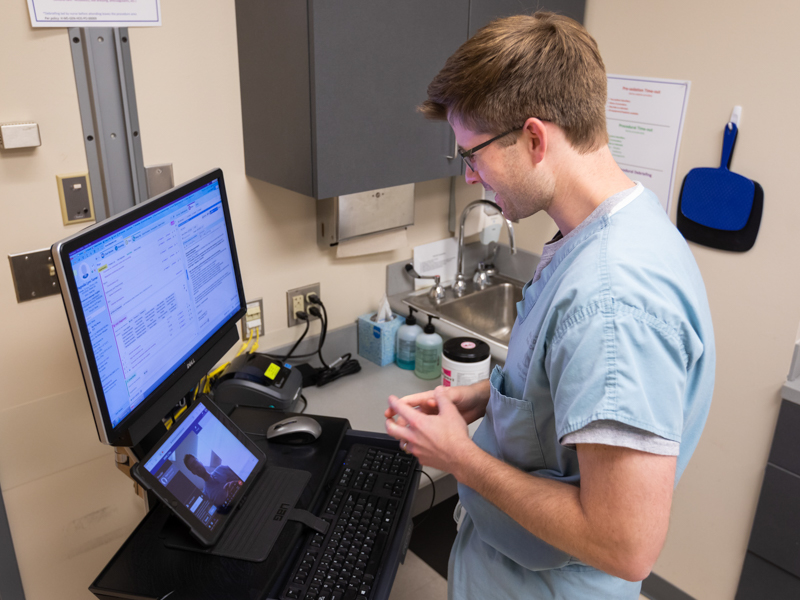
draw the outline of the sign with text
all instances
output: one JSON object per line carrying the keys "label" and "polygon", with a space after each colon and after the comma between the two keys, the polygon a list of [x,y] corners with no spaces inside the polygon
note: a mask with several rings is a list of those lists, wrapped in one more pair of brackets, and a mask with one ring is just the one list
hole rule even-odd
{"label": "sign with text", "polygon": [[161,26],[160,0],[27,0],[32,27],[118,27]]}
{"label": "sign with text", "polygon": [[690,88],[690,82],[674,80],[608,75],[608,91],[606,109],[606,117],[610,151],[620,168],[633,180],[640,181],[656,194],[665,210],[669,213],[674,187],[678,154]]}

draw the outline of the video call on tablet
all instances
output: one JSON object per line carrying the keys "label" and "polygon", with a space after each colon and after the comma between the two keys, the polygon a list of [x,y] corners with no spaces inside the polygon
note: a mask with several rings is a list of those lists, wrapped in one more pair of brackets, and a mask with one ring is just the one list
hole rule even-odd
{"label": "video call on tablet", "polygon": [[233,513],[236,506],[260,471],[265,461],[265,456],[214,404],[206,400],[199,400],[165,438],[160,441],[142,461],[134,472],[135,476],[165,502],[192,530],[195,536],[206,545],[214,544],[221,533],[226,521]]}

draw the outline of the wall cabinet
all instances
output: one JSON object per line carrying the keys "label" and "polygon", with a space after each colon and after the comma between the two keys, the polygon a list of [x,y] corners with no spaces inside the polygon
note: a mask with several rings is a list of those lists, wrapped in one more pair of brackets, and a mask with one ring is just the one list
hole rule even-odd
{"label": "wall cabinet", "polygon": [[429,123],[415,109],[426,97],[426,87],[450,55],[479,28],[493,18],[543,8],[557,11],[583,21],[585,0],[236,0],[236,10],[246,175],[319,199],[461,174],[461,161],[454,152],[455,139],[447,123]]}

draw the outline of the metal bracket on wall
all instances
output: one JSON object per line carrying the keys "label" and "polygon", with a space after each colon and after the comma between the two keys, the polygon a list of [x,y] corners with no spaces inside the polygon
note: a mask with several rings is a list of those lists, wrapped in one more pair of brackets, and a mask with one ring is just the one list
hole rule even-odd
{"label": "metal bracket on wall", "polygon": [[68,28],[91,187],[96,221],[100,221],[146,200],[147,183],[143,161],[138,116],[133,77],[128,28]]}
{"label": "metal bracket on wall", "polygon": [[18,303],[60,293],[60,287],[51,255],[51,250],[49,248],[40,250],[12,255],[8,255]]}
{"label": "metal bracket on wall", "polygon": [[159,164],[146,167],[147,195],[147,199],[152,198],[174,187],[173,167],[171,163]]}

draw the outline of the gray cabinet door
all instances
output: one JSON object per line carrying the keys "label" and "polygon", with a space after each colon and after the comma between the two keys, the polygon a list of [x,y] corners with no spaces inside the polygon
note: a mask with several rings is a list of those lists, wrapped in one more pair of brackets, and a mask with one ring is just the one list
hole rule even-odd
{"label": "gray cabinet door", "polygon": [[447,59],[475,30],[493,18],[543,8],[556,10],[582,20],[584,0],[481,0],[236,0],[236,9],[246,174],[318,199],[462,174],[462,161],[456,156],[454,135],[446,122],[429,122],[415,110],[427,97],[426,88]]}
{"label": "gray cabinet door", "polygon": [[314,134],[315,197],[321,198],[461,174],[461,160],[454,156],[454,137],[447,123],[427,121],[415,108],[427,98],[426,87],[451,54],[468,38],[468,0],[335,0],[312,0],[310,13],[312,93],[312,130]]}

